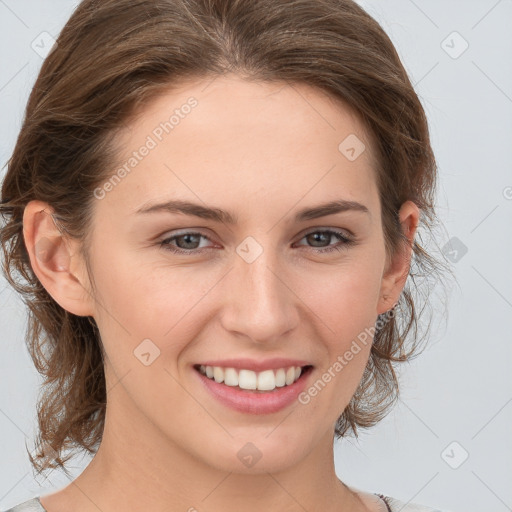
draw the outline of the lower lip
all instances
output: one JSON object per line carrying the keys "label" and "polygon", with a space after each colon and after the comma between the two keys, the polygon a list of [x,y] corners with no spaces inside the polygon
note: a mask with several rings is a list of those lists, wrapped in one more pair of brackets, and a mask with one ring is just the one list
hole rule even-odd
{"label": "lower lip", "polygon": [[313,368],[309,367],[300,377],[297,381],[290,385],[277,388],[271,391],[261,392],[248,391],[235,387],[225,385],[207,377],[194,368],[193,370],[198,376],[203,384],[213,397],[226,406],[237,411],[249,414],[268,414],[277,412],[285,408],[293,403],[306,386],[308,378]]}

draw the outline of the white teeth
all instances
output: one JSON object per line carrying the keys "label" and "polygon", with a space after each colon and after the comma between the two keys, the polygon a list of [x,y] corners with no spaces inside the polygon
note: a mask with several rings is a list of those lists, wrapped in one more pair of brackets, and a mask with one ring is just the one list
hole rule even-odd
{"label": "white teeth", "polygon": [[276,385],[276,387],[281,387],[285,386],[286,374],[285,369],[281,368],[276,371],[275,381]]}
{"label": "white teeth", "polygon": [[235,369],[233,368],[226,368],[224,371],[224,384],[228,385],[229,386],[238,386],[239,382],[238,375]]}
{"label": "white teeth", "polygon": [[224,371],[222,368],[218,367],[214,367],[213,369],[213,373],[214,379],[217,383],[222,383],[224,380]]}
{"label": "white teeth", "polygon": [[257,389],[257,376],[256,372],[248,370],[240,370],[238,376],[239,383],[239,387],[243,389],[253,390]]}
{"label": "white teeth", "polygon": [[288,385],[292,384],[295,378],[295,368],[293,367],[289,367],[286,373],[285,384]]}
{"label": "white teeth", "polygon": [[228,386],[236,387],[237,386],[243,389],[251,390],[270,391],[277,387],[281,387],[293,384],[300,376],[302,372],[302,368],[298,366],[297,367],[281,368],[274,370],[267,370],[260,372],[256,372],[244,369],[238,370],[234,368],[228,368],[200,365],[199,370],[202,374],[214,380],[218,383],[223,383]]}
{"label": "white teeth", "polygon": [[266,370],[258,374],[258,384],[257,386],[258,390],[272,390],[276,387],[275,384],[275,376],[273,370]]}

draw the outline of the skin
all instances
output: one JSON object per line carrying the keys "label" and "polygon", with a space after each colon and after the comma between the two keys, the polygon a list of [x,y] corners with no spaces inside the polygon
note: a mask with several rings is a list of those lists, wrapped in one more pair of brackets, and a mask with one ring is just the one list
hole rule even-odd
{"label": "skin", "polygon": [[[392,258],[386,258],[371,142],[357,116],[345,105],[308,86],[249,82],[233,75],[183,84],[149,104],[119,139],[120,163],[124,161],[170,113],[193,95],[199,104],[115,187],[95,203],[90,252],[95,291],[78,250],[79,241],[63,238],[51,218],[52,207],[40,201],[29,202],[24,213],[24,237],[34,271],[51,296],[65,309],[77,315],[92,315],[99,327],[106,353],[107,413],[103,440],[95,457],[83,473],[61,491],[40,498],[48,512],[203,510],[208,511],[378,511],[386,508],[369,493],[355,493],[336,476],[333,458],[333,425],[356,391],[369,357],[370,342],[306,405],[296,402],[280,412],[256,416],[236,412],[215,401],[202,387],[191,365],[208,359],[285,357],[305,359],[315,366],[309,382],[317,380],[366,328],[374,326],[378,316],[397,302],[406,280],[411,256],[410,244]],[[231,211],[239,217],[236,226],[170,212],[138,216],[134,214],[142,205],[178,197]],[[295,224],[292,219],[297,210],[336,199],[356,200],[369,208],[370,216],[353,210]],[[318,249],[341,244],[336,237],[315,239],[305,235],[327,229],[355,234],[356,244],[323,255]],[[419,217],[418,207],[408,200],[398,212],[404,233],[413,241]],[[367,148],[355,161],[349,161],[337,148],[349,134],[356,134]],[[190,254],[179,255],[159,246],[161,241],[186,230],[202,233],[206,238],[173,241]],[[236,248],[250,235],[264,250],[251,264],[237,254]],[[149,366],[143,365],[133,352],[148,337],[161,353]],[[245,467],[236,454],[248,441],[254,444],[263,456],[253,467]],[[38,245],[46,241],[50,248],[43,259],[38,254]]]}

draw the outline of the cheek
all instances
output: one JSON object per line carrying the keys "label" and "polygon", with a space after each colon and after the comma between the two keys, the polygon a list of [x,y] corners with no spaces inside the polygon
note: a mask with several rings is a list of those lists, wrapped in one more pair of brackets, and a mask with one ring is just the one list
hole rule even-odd
{"label": "cheek", "polygon": [[309,276],[308,280],[303,280],[298,294],[315,314],[323,326],[322,332],[326,332],[326,339],[335,347],[341,349],[367,327],[374,324],[381,282],[378,262],[362,257],[347,260],[341,265],[329,268]]}
{"label": "cheek", "polygon": [[315,314],[316,322],[324,354],[316,379],[301,397],[301,403],[312,408],[308,413],[320,418],[327,418],[333,424],[349,403],[360,382],[367,364],[371,348],[376,318],[376,306],[380,283],[378,274],[372,266],[358,263],[337,271],[331,271],[329,279],[316,278],[316,287],[308,286],[307,304]]}
{"label": "cheek", "polygon": [[[132,363],[133,354],[144,340],[150,340],[155,346],[154,351],[162,356],[159,362],[171,368],[179,354],[196,336],[195,329],[199,328],[206,320],[198,317],[208,309],[209,294],[221,277],[217,273],[191,266],[172,266],[168,264],[153,261],[146,263],[134,257],[131,261],[125,261],[121,258],[117,258],[118,263],[115,268],[99,263],[98,284],[100,301],[103,306],[98,307],[98,323],[102,337],[106,342],[106,348],[124,368]],[[148,347],[153,346],[147,342]]]}

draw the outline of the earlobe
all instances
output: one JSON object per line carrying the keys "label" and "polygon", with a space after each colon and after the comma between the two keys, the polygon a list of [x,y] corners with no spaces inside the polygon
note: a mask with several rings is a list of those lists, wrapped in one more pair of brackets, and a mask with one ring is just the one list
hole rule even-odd
{"label": "earlobe", "polygon": [[47,291],[58,304],[69,312],[79,316],[93,316],[93,299],[85,287],[88,283],[80,260],[81,256],[76,249],[76,243],[63,235],[52,216],[53,210],[48,204],[34,199],[26,205],[23,217],[23,231],[24,239],[33,272]]}
{"label": "earlobe", "polygon": [[404,240],[401,246],[401,250],[397,251],[385,272],[381,283],[380,296],[377,309],[377,314],[382,314],[394,307],[398,301],[408,276],[411,262],[414,239],[418,225],[420,212],[416,204],[411,201],[405,201],[399,212],[399,217],[403,232],[407,239],[407,244]]}

